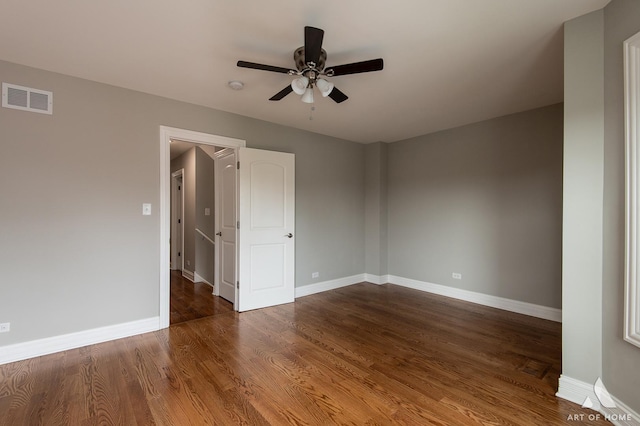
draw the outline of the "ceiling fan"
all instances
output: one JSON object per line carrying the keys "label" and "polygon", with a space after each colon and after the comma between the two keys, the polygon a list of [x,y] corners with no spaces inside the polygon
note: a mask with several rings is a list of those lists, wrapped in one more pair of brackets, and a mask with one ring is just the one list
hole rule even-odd
{"label": "ceiling fan", "polygon": [[301,97],[302,102],[313,103],[313,88],[317,87],[323,97],[329,97],[339,104],[348,99],[347,95],[336,88],[334,84],[321,77],[331,77],[382,70],[384,62],[382,58],[324,68],[328,53],[322,47],[324,33],[322,29],[306,26],[304,33],[304,45],[294,51],[294,59],[297,70],[292,69],[244,61],[237,61],[237,67],[248,68],[282,73],[298,77],[291,83],[268,100],[279,101],[293,91]]}

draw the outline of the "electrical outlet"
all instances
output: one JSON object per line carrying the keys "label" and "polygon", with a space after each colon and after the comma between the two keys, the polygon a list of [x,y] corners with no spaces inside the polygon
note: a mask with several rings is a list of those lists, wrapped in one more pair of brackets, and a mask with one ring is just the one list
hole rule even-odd
{"label": "electrical outlet", "polygon": [[11,331],[10,330],[10,323],[1,323],[0,326],[0,333],[7,332]]}
{"label": "electrical outlet", "polygon": [[312,279],[319,278],[319,272],[313,272],[312,275]]}
{"label": "electrical outlet", "polygon": [[462,278],[462,274],[460,273],[454,273],[456,272],[452,273],[452,278],[454,279],[461,280]]}

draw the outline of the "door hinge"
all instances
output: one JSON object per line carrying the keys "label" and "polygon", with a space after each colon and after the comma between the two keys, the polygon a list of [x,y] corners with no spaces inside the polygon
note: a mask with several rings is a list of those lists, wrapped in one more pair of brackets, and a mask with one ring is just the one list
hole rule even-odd
{"label": "door hinge", "polygon": [[178,256],[181,256],[181,252],[178,252]]}
{"label": "door hinge", "polygon": [[238,160],[237,164],[237,168],[239,171],[240,167],[240,163]]}
{"label": "door hinge", "polygon": [[240,223],[241,222],[237,221],[237,229],[240,229]]}
{"label": "door hinge", "polygon": [[182,223],[181,222],[181,219],[178,219],[178,224]]}
{"label": "door hinge", "polygon": [[178,186],[178,191],[182,190],[181,189],[181,186]]}
{"label": "door hinge", "polygon": [[237,289],[239,289],[239,281],[237,281]]}

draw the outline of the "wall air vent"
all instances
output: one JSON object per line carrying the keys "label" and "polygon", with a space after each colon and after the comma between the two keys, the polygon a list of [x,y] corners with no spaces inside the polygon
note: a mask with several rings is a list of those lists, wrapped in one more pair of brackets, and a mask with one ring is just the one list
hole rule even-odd
{"label": "wall air vent", "polygon": [[47,114],[52,114],[53,106],[53,93],[49,91],[40,90],[2,82],[2,107]]}

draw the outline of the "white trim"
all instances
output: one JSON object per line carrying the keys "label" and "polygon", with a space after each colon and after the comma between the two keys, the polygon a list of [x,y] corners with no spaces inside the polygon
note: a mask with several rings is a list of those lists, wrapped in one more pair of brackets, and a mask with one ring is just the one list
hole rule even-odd
{"label": "white trim", "polygon": [[332,290],[348,286],[366,281],[365,278],[365,274],[358,274],[352,276],[316,283],[295,288],[295,298],[303,297],[314,294]]}
{"label": "white trim", "polygon": [[427,282],[389,275],[388,278],[389,283],[423,291],[470,302],[486,306],[557,322],[562,322],[562,311],[558,309],[485,294]]}
{"label": "white trim", "polygon": [[558,390],[556,394],[557,397],[564,399],[577,404],[582,405],[587,397],[591,399],[594,403],[599,405],[597,396],[594,391],[593,384],[589,384],[585,382],[564,375],[560,375]]}
{"label": "white trim", "polygon": [[190,271],[186,269],[183,269],[182,272],[182,276],[192,282],[195,282],[195,275],[193,271]]}
{"label": "white trim", "polygon": [[[556,396],[582,406],[588,396],[594,405],[593,409],[601,414],[603,419],[608,420],[618,426],[637,425],[640,421],[640,415],[613,395],[610,395],[617,407],[612,409],[601,406],[598,398],[595,393],[593,385],[561,374],[559,381],[559,387]],[[631,422],[619,419],[623,416],[632,418]]]}
{"label": "white trim", "polygon": [[[611,394],[611,396],[616,405],[616,409],[611,409],[602,407],[600,412],[604,414],[606,419],[607,419],[615,425],[618,426],[637,426],[640,422],[640,414],[632,409],[617,398]],[[613,417],[613,415],[620,415],[621,410],[626,416],[631,417],[631,421],[622,421]]]}
{"label": "white trim", "polygon": [[165,328],[169,327],[170,321],[170,269],[169,254],[170,246],[169,242],[170,232],[170,210],[171,206],[170,193],[170,140],[175,139],[192,143],[222,147],[238,148],[246,146],[246,141],[238,139],[164,126],[160,126],[160,209],[160,275],[159,290],[160,294],[159,301],[160,327]]}
{"label": "white trim", "polygon": [[562,311],[558,309],[480,293],[470,291],[391,275],[375,275],[365,273],[295,288],[295,297],[298,298],[363,282],[379,285],[386,283],[405,287],[466,301],[477,304],[557,322],[562,322]]}
{"label": "white trim", "polygon": [[85,346],[109,341],[149,332],[155,331],[160,329],[160,317],[153,317],[145,319],[109,326],[102,327],[73,333],[4,346],[0,347],[0,365],[72,349]]}
{"label": "white trim", "polygon": [[212,284],[207,280],[201,276],[196,272],[194,274],[194,283],[204,283],[212,287],[213,289],[214,285]]}
{"label": "white trim", "polygon": [[639,204],[640,186],[639,169],[640,121],[640,32],[624,42],[625,130],[625,165],[626,197],[625,220],[626,224],[625,241],[626,248],[625,255],[625,303],[624,338],[627,342],[640,347],[640,287],[638,271],[639,240],[638,215],[640,211]]}
{"label": "white trim", "polygon": [[201,236],[213,245],[215,246],[215,242],[210,238],[203,232],[198,228],[195,228],[196,233],[200,234]]}
{"label": "white trim", "polygon": [[364,280],[367,282],[378,285],[389,283],[389,275],[382,275],[382,276],[365,273],[364,276]]}

